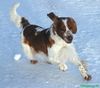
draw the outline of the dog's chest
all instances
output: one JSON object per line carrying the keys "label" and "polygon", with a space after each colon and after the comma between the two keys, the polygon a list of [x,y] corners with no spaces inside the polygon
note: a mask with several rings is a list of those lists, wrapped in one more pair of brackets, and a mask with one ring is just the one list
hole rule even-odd
{"label": "dog's chest", "polygon": [[52,36],[52,40],[53,38],[55,42],[56,43],[51,46],[53,47],[48,47],[48,56],[51,57],[55,57],[63,47],[67,47],[67,44],[64,42],[66,41],[64,41],[58,36]]}
{"label": "dog's chest", "polygon": [[57,36],[56,38],[56,36],[52,38],[55,40],[55,44],[50,48],[48,48],[48,56],[49,60],[51,60],[55,62],[56,60],[56,62],[60,62],[65,61],[69,59],[72,60],[73,58],[77,58],[76,50],[75,49],[73,44],[68,44],[60,38]]}

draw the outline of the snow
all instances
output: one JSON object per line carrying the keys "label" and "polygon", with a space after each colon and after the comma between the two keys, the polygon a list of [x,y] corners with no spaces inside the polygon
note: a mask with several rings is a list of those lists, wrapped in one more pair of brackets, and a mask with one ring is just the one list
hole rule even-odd
{"label": "snow", "polygon": [[[85,1],[81,0],[34,0],[10,0],[6,1],[2,0],[0,3],[0,88],[78,88],[83,84],[98,84],[99,86],[98,88],[100,87],[100,36],[100,0],[89,0]],[[46,64],[45,61],[39,61],[36,65],[30,64],[26,56],[23,52],[20,41],[20,36],[21,29],[16,28],[16,27],[10,20],[9,16],[10,8],[14,5],[12,4],[19,2],[22,4],[18,10],[19,13],[23,16],[27,17],[31,23],[37,24],[43,27],[48,27],[51,25],[52,21],[47,17],[47,13],[51,12],[52,11],[56,13],[57,15],[62,16],[69,16],[73,17],[76,21],[78,26],[78,31],[76,35],[75,36],[74,41],[77,51],[81,58],[88,62],[88,69],[89,73],[93,76],[91,81],[84,81],[79,72],[77,68],[77,67],[72,64],[68,63],[68,70],[65,72],[60,71],[57,67],[56,65]],[[16,60],[16,55],[18,55],[17,59],[21,59],[17,61]]]}
{"label": "snow", "polygon": [[17,61],[21,59],[21,54],[15,54],[14,59]]}

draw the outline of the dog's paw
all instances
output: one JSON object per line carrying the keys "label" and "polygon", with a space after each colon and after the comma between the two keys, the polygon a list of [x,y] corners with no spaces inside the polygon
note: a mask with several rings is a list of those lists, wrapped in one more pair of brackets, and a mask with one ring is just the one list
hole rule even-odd
{"label": "dog's paw", "polygon": [[91,75],[88,75],[83,78],[88,81],[92,79]]}
{"label": "dog's paw", "polygon": [[63,64],[59,64],[59,69],[63,71],[66,71],[68,69],[67,65]]}
{"label": "dog's paw", "polygon": [[31,64],[35,64],[39,61],[36,60],[30,60]]}

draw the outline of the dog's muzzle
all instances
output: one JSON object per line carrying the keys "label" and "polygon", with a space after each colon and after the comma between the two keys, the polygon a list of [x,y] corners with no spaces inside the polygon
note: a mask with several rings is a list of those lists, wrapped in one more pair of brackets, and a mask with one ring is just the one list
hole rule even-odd
{"label": "dog's muzzle", "polygon": [[69,32],[67,32],[63,37],[64,41],[67,43],[71,43],[73,39],[73,35]]}

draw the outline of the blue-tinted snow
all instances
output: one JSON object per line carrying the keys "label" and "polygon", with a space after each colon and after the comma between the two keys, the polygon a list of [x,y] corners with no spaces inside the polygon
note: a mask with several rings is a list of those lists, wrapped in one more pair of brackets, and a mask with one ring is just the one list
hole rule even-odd
{"label": "blue-tinted snow", "polygon": [[[80,84],[84,84],[87,83],[92,84],[92,83],[96,84],[100,83],[100,0],[50,0],[2,0],[0,3],[0,88],[79,88]],[[92,75],[92,80],[88,82],[83,80],[76,66],[69,64],[69,70],[65,72],[60,71],[55,65],[50,65],[43,62],[42,61],[35,65],[30,64],[23,52],[20,42],[20,35],[21,29],[16,28],[16,27],[10,20],[9,13],[10,9],[14,3],[19,2],[20,2],[21,4],[20,8],[18,10],[19,13],[23,16],[27,17],[30,21],[32,23],[40,25],[43,27],[49,27],[52,23],[50,19],[46,16],[46,14],[52,11],[59,15],[60,16],[70,16],[74,18],[77,22],[78,27],[78,31],[75,37],[74,41],[77,51],[82,59],[86,60],[88,64],[89,73]],[[21,60],[17,61],[14,60],[14,56],[17,54],[21,54],[22,55]]]}

